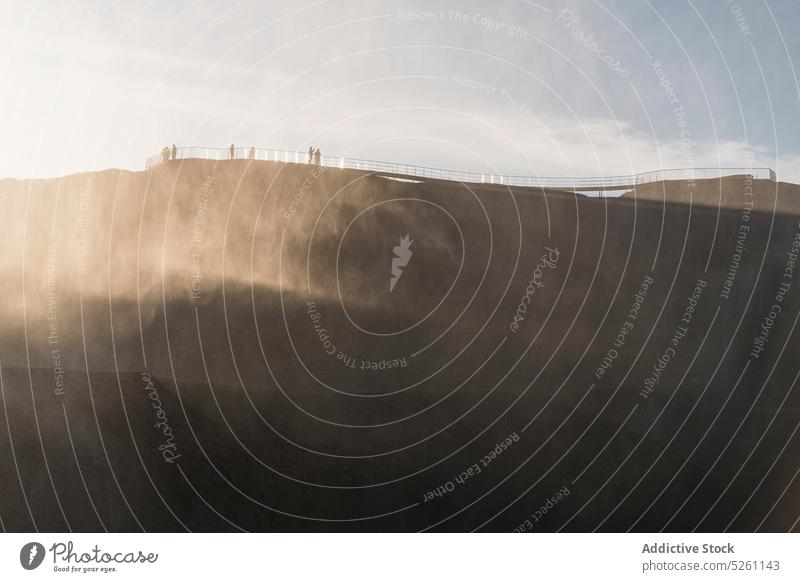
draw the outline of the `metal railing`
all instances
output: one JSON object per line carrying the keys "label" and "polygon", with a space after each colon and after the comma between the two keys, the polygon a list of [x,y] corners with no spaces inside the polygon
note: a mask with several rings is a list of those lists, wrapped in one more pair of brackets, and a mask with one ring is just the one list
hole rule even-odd
{"label": "metal railing", "polygon": [[[323,155],[320,159],[320,165],[331,168],[349,169],[391,174],[403,177],[409,177],[475,183],[599,192],[631,189],[636,185],[669,180],[689,180],[712,179],[740,175],[748,176],[752,179],[776,181],[775,171],[770,168],[708,168],[664,169],[628,175],[587,177],[518,176],[450,170],[405,164]],[[176,148],[175,160],[200,159],[224,161],[232,159],[270,161],[298,164],[311,164],[315,160],[309,159],[308,152],[262,148],[236,147],[231,158],[230,148],[196,147]],[[166,156],[160,153],[146,159],[146,169],[149,170],[172,159],[171,152]]]}

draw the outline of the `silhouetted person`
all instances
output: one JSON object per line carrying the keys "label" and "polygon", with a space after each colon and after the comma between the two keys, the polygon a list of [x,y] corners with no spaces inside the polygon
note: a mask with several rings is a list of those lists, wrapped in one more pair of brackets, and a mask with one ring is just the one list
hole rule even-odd
{"label": "silhouetted person", "polygon": [[312,146],[309,146],[308,151],[308,155],[307,164],[311,164],[314,158],[314,150]]}
{"label": "silhouetted person", "polygon": [[248,156],[250,160],[254,160],[256,151],[254,147],[251,147],[249,151]]}
{"label": "silhouetted person", "polygon": [[231,144],[229,150],[229,159],[231,160],[235,159],[235,149],[234,144]]}
{"label": "silhouetted person", "polygon": [[319,148],[317,148],[314,153],[314,163],[317,165],[321,165],[321,153]]}
{"label": "silhouetted person", "polygon": [[174,143],[172,146],[171,154],[171,158],[172,160],[176,160],[177,158],[177,149]]}
{"label": "silhouetted person", "polygon": [[170,154],[169,149],[166,145],[162,150],[162,163],[166,163],[169,159]]}

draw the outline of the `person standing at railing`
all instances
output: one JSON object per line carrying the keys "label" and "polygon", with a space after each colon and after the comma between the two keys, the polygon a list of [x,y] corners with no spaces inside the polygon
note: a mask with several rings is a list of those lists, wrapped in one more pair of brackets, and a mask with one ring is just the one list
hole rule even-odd
{"label": "person standing at railing", "polygon": [[170,153],[169,154],[169,149],[166,145],[162,150],[162,163],[167,163],[165,162],[169,161],[169,157]]}
{"label": "person standing at railing", "polygon": [[314,161],[315,165],[321,165],[321,153],[319,148],[317,148],[314,153]]}
{"label": "person standing at railing", "polygon": [[172,160],[176,160],[177,158],[177,149],[175,144],[172,144],[171,157]]}
{"label": "person standing at railing", "polygon": [[248,158],[251,160],[254,160],[255,158],[255,148],[253,147],[251,147],[248,154]]}
{"label": "person standing at railing", "polygon": [[234,144],[231,144],[229,150],[229,159],[231,160],[235,159],[235,149]]}
{"label": "person standing at railing", "polygon": [[309,146],[308,151],[308,155],[307,164],[312,164],[314,157],[314,148],[311,146]]}

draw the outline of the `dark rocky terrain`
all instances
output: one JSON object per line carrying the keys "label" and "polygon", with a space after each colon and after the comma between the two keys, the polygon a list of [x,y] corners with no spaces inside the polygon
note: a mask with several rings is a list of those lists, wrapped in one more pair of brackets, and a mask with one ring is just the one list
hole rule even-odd
{"label": "dark rocky terrain", "polygon": [[[3,218],[0,290],[2,398],[0,421],[0,518],[6,531],[424,530],[781,531],[798,528],[798,350],[800,186],[738,178],[649,184],[618,198],[591,198],[567,192],[433,181],[402,183],[364,172],[268,162],[185,160],[137,173],[112,170],[51,180],[0,181]],[[393,250],[409,234],[412,256],[389,294]]]}

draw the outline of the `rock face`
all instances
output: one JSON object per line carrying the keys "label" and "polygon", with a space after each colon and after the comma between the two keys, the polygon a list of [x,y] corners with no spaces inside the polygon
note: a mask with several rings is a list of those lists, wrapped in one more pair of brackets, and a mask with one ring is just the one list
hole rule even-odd
{"label": "rock face", "polygon": [[0,181],[0,206],[4,215],[0,260],[2,406],[0,425],[0,520],[8,531],[379,530],[659,531],[787,530],[798,526],[798,416],[796,327],[800,304],[800,187],[739,177],[718,180],[653,183],[617,198],[588,198],[574,193],[436,181],[402,182],[363,172],[273,162],[184,160],[137,173],[114,170],[50,180]]}

